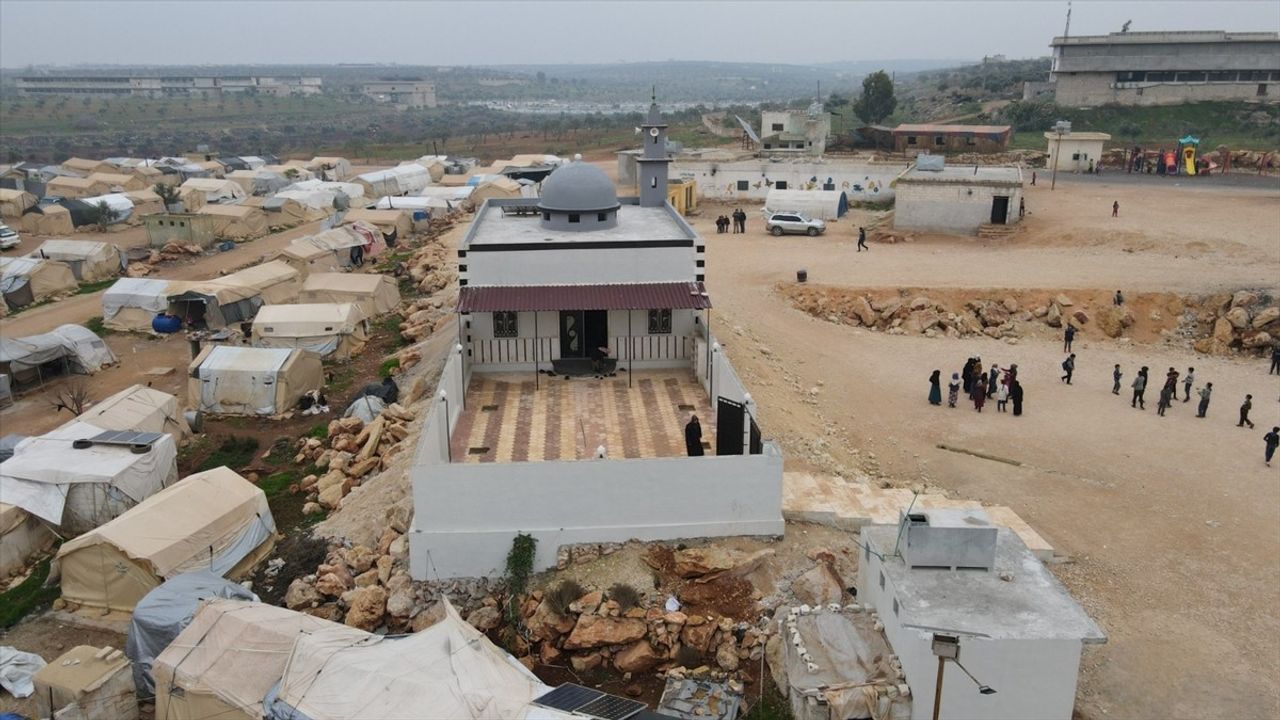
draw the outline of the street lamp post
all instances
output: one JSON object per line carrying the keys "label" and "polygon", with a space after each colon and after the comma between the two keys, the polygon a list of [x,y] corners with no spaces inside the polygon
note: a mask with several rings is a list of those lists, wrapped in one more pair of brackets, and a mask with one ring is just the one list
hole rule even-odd
{"label": "street lamp post", "polygon": [[938,633],[933,633],[931,646],[932,651],[938,659],[938,665],[932,716],[932,720],[939,720],[943,688],[945,665],[948,660],[952,661],[966,676],[978,686],[978,692],[983,695],[989,695],[996,694],[996,690],[978,681],[959,661],[959,655],[960,649],[958,636]]}
{"label": "street lamp post", "polygon": [[1056,186],[1056,177],[1060,155],[1062,136],[1071,132],[1071,125],[1070,121],[1060,120],[1054,125],[1054,131],[1056,134],[1056,145],[1054,155],[1054,159],[1051,177],[1051,192]]}
{"label": "street lamp post", "polygon": [[449,405],[447,391],[442,389],[439,393],[439,399],[444,405],[444,417],[446,433],[445,441],[447,454],[447,462],[451,463],[452,461],[450,418]]}

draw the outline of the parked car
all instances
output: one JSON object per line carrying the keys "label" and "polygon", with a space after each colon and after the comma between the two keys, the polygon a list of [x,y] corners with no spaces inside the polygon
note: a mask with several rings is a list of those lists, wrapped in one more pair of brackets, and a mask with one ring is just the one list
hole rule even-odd
{"label": "parked car", "polygon": [[20,244],[21,239],[18,233],[7,226],[0,224],[0,250],[6,250],[16,247]]}
{"label": "parked car", "polygon": [[776,237],[785,234],[805,234],[812,237],[825,233],[826,225],[823,220],[811,218],[799,213],[783,212],[777,212],[766,217],[766,230]]}

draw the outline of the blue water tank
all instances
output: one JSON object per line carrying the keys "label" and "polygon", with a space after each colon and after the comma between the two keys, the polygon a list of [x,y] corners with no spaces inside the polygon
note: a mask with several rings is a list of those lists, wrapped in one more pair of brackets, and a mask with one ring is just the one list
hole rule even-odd
{"label": "blue water tank", "polygon": [[159,314],[153,319],[152,326],[153,330],[158,333],[165,334],[175,333],[181,330],[182,324],[180,317],[171,315]]}

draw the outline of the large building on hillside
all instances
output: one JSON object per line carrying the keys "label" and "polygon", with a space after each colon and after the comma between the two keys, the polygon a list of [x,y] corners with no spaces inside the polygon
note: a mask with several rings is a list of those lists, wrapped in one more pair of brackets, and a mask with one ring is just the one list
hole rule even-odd
{"label": "large building on hillside", "polygon": [[1051,44],[1053,52],[1050,80],[1056,104],[1077,107],[1089,107],[1107,104],[1136,105],[1159,105],[1211,100],[1273,102],[1280,100],[1280,34],[1269,32],[1178,31],[1174,32],[1125,32],[1099,36],[1055,37]]}
{"label": "large building on hillside", "polygon": [[74,94],[78,95],[133,96],[156,98],[175,96],[193,96],[214,97],[229,93],[251,92],[274,95],[314,95],[322,92],[322,79],[318,77],[294,76],[112,76],[35,75],[17,78],[16,86],[21,95]]}
{"label": "large building on hillside", "polygon": [[401,109],[414,108],[427,108],[436,107],[437,103],[435,83],[416,78],[386,78],[363,83],[361,93],[379,102],[391,104]]}

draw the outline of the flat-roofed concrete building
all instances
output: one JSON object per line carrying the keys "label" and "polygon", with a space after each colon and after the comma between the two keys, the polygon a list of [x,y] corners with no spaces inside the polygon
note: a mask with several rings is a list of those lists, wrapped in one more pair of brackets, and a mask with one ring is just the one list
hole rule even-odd
{"label": "flat-roofed concrete building", "polygon": [[1172,32],[1124,32],[1099,36],[1055,37],[1052,42],[1053,56],[1050,78],[1057,104],[1086,108],[1105,104],[1154,105],[1204,101],[1243,101],[1272,102],[1280,100],[1280,34],[1273,32],[1176,31]]}
{"label": "flat-roofed concrete building", "polygon": [[362,93],[376,101],[391,104],[401,108],[427,108],[436,107],[437,101],[434,83],[417,78],[388,78],[372,81],[368,81],[362,84]]}
{"label": "flat-roofed concrete building", "polygon": [[1013,225],[1020,221],[1019,209],[1022,199],[1022,171],[1016,167],[943,166],[939,164],[926,164],[922,161],[896,178],[894,228],[960,234],[983,234],[984,230],[992,231],[991,226]]}
{"label": "flat-roofed concrete building", "polygon": [[312,95],[321,93],[323,81],[320,77],[294,76],[158,76],[36,75],[19,77],[16,83],[19,94],[26,95],[73,94],[88,95],[159,97],[192,95],[210,97],[228,93],[256,91],[263,94],[282,95]]}

